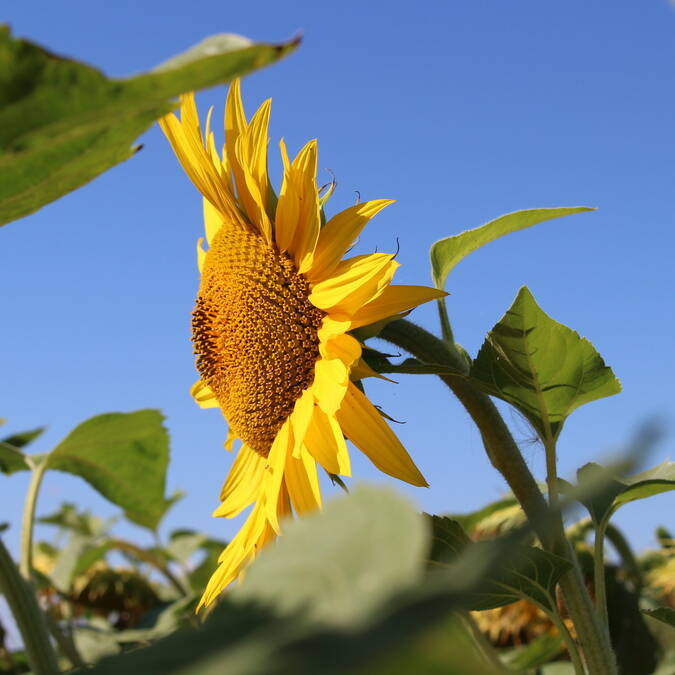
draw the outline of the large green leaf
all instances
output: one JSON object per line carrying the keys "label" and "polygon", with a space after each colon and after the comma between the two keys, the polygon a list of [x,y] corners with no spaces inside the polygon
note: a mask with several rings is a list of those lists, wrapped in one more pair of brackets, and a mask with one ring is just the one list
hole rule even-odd
{"label": "large green leaf", "polygon": [[421,578],[428,539],[427,523],[410,506],[407,501],[392,491],[359,486],[351,495],[331,501],[322,513],[285,523],[284,535],[275,546],[266,548],[248,570],[245,582],[231,593],[234,598],[266,603],[286,613],[301,609],[305,617],[329,623],[350,624],[366,615],[394,592],[412,585]]}
{"label": "large green leaf", "polygon": [[[463,606],[471,610],[485,610],[509,604],[524,598],[531,600],[551,611],[556,611],[555,602],[555,588],[561,576],[571,568],[570,563],[555,555],[534,547],[511,544],[508,554],[502,564],[492,570],[479,588],[466,596]],[[472,549],[479,554],[483,549],[487,553],[499,545],[499,541],[473,543],[466,534],[459,523],[446,517],[432,516],[432,549],[430,555],[431,568],[442,568],[457,559],[460,554],[465,554]]]}
{"label": "large green leaf", "polygon": [[278,60],[297,46],[298,40],[279,45],[257,44],[236,35],[216,35],[150,72],[126,79],[110,79],[91,66],[56,55],[29,41],[12,38],[7,27],[0,26],[0,226],[24,216],[91,180],[104,171],[129,158],[139,149],[131,143],[159,117],[174,109],[172,99],[181,93],[221,84]]}
{"label": "large green leaf", "polygon": [[556,439],[568,415],[581,405],[620,392],[620,383],[589,341],[581,337],[574,331],[555,321],[542,311],[527,287],[522,287],[511,307],[489,333],[473,364],[470,375],[474,382],[489,394],[507,401],[519,410],[532,424],[543,441]]}
{"label": "large green leaf", "polygon": [[156,410],[143,410],[131,413],[112,413],[94,417],[75,428],[47,457],[48,468],[63,471],[82,477],[105,497],[124,509],[125,516],[138,524],[154,530],[165,511],[165,481],[169,455],[169,444],[168,435],[162,424],[163,416]]}
{"label": "large green leaf", "polygon": [[595,210],[589,207],[560,207],[522,210],[504,215],[481,226],[435,242],[430,249],[433,279],[438,289],[443,289],[448,276],[454,267],[465,257],[482,246],[510,233],[518,231],[548,220],[583,212]]}

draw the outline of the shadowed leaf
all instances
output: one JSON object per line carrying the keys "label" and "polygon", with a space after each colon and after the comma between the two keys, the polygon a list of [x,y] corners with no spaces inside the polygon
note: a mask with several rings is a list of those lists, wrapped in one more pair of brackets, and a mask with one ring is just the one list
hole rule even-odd
{"label": "shadowed leaf", "polygon": [[224,83],[278,60],[296,47],[297,41],[276,45],[255,43],[236,35],[215,35],[150,72],[126,79],[111,79],[89,65],[54,54],[31,42],[12,37],[7,26],[0,26],[0,207],[0,226],[24,216],[95,178],[99,174],[132,156],[139,149],[131,145],[157,118],[174,109],[173,98],[179,94]]}

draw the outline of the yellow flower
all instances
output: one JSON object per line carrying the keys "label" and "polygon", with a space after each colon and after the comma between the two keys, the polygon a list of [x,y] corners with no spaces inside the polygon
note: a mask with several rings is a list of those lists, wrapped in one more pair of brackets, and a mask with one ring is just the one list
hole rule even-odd
{"label": "yellow flower", "polygon": [[233,518],[255,503],[246,522],[222,554],[200,604],[207,605],[238,576],[264,545],[280,533],[279,520],[293,511],[301,514],[321,507],[317,462],[329,473],[350,476],[350,462],[345,436],[383,472],[420,487],[428,484],[385,421],[352,380],[372,373],[361,359],[361,344],[348,332],[402,312],[445,294],[427,287],[389,285],[398,265],[391,254],[375,253],[342,259],[370,218],[392,202],[388,200],[367,201],[340,212],[322,226],[322,208],[316,182],[318,145],[314,139],[305,145],[291,163],[281,141],[284,176],[278,199],[271,186],[267,170],[268,126],[271,100],[264,102],[250,121],[246,121],[238,80],[230,87],[225,110],[225,146],[220,157],[210,127],[210,112],[202,135],[193,95],[181,97],[181,119],[168,114],[160,123],[185,171],[204,197],[206,252],[199,238],[197,252],[201,281],[193,317],[193,339],[200,378],[190,392],[201,407],[220,407],[229,425],[228,450],[238,438],[243,442],[223,487],[215,516]]}

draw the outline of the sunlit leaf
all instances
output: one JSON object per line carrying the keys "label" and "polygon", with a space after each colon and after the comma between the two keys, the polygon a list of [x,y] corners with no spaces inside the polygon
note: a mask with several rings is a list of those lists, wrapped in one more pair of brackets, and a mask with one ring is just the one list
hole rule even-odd
{"label": "sunlit leaf", "polygon": [[122,508],[127,518],[138,524],[151,529],[155,528],[164,512],[166,471],[169,457],[169,444],[167,432],[162,424],[162,414],[153,410],[144,410],[131,413],[114,413],[97,416],[76,427],[48,456],[48,468],[67,472],[82,477],[105,497]]}
{"label": "sunlit leaf", "polygon": [[474,362],[470,374],[473,381],[487,393],[502,399],[514,406],[528,419],[544,441],[557,438],[567,417],[577,408],[592,401],[621,392],[620,383],[589,341],[579,336],[576,332],[553,320],[540,309],[529,290],[524,286],[519,292],[512,306],[489,333]]}
{"label": "sunlit leaf", "polygon": [[182,93],[221,84],[278,60],[298,46],[297,40],[278,45],[258,44],[236,35],[215,35],[150,72],[126,79],[110,79],[89,65],[54,54],[31,42],[11,37],[8,27],[0,26],[0,218],[1,225],[26,215],[91,180],[104,171],[132,156],[139,149],[131,144],[159,117],[173,109],[173,98]]}
{"label": "sunlit leaf", "polygon": [[1,440],[0,444],[4,443],[13,446],[14,448],[21,449],[31,443],[45,432],[45,427],[40,427],[38,428],[22,432],[15,433]]}
{"label": "sunlit leaf", "polygon": [[521,230],[551,219],[594,210],[589,207],[563,207],[522,210],[504,215],[479,227],[439,240],[432,245],[430,252],[433,279],[438,289],[443,289],[448,276],[454,267],[468,255],[483,246],[507,234]]}

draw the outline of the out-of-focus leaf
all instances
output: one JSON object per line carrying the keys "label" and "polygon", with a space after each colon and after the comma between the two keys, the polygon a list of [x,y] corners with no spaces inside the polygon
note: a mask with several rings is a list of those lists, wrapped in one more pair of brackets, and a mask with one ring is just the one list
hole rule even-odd
{"label": "out-of-focus leaf", "polygon": [[56,55],[29,41],[11,37],[8,27],[0,25],[0,62],[3,66],[0,76],[0,226],[24,216],[93,179],[99,174],[133,155],[139,149],[132,147],[133,141],[159,117],[173,109],[172,99],[181,93],[221,84],[278,60],[293,50],[298,44],[297,40],[278,45],[255,43],[236,35],[215,35],[151,72],[125,79],[109,79],[98,70],[83,63]]}
{"label": "out-of-focus leaf", "polygon": [[73,533],[66,544],[60,549],[55,561],[55,565],[49,576],[49,577],[55,588],[63,593],[68,593],[79,561],[82,555],[90,545],[90,538],[77,533]]}
{"label": "out-of-focus leaf", "polygon": [[143,410],[131,413],[114,413],[97,416],[79,425],[48,456],[48,468],[63,471],[80,476],[109,500],[123,508],[127,518],[138,524],[151,529],[156,527],[165,509],[165,482],[169,453],[168,435],[162,424],[162,414],[153,410]]}
{"label": "out-of-focus leaf", "polygon": [[524,286],[519,292],[512,306],[489,333],[472,366],[470,374],[473,381],[487,393],[506,401],[518,409],[531,423],[543,441],[556,439],[567,417],[577,408],[592,401],[619,393],[621,389],[619,382],[589,341],[579,336],[576,332],[553,320],[540,309],[529,290]]}
{"label": "out-of-focus leaf", "polygon": [[[555,611],[555,588],[560,577],[572,567],[569,562],[555,555],[534,547],[513,544],[507,559],[486,578],[479,589],[466,596],[464,607],[470,610],[484,610],[502,606],[524,598],[535,602],[548,610]],[[458,523],[446,517],[432,516],[432,548],[430,554],[430,565],[433,570],[442,567],[456,559],[458,555],[472,549],[479,552],[483,549],[490,550],[500,542],[472,542]]]}
{"label": "out-of-focus leaf", "polygon": [[0,442],[0,472],[9,475],[21,471],[30,470],[30,466],[24,454],[17,448],[5,442]]}
{"label": "out-of-focus leaf", "polygon": [[649,617],[675,628],[675,609],[667,607],[661,607],[651,610],[641,610],[643,614]]}
{"label": "out-of-focus leaf", "polygon": [[200,593],[204,590],[210,578],[217,567],[219,557],[227,545],[225,541],[213,539],[209,539],[202,543],[201,549],[204,551],[204,556],[200,563],[188,573],[188,580],[193,591]]}
{"label": "out-of-focus leaf", "polygon": [[541,675],[575,675],[575,670],[573,664],[569,661],[560,661],[544,665],[541,669]]}
{"label": "out-of-focus leaf", "polygon": [[179,530],[171,533],[169,543],[163,548],[169,557],[185,565],[187,564],[194,553],[206,542],[207,538],[205,534],[196,532],[189,530]]}
{"label": "out-of-focus leaf", "polygon": [[77,626],[73,631],[73,638],[78,652],[86,664],[94,664],[104,657],[113,655],[120,652],[120,646],[116,639],[113,631],[108,631],[91,624]]}
{"label": "out-of-focus leaf", "polygon": [[[616,476],[607,468],[595,463],[587,463],[576,472],[580,490],[586,489],[587,496],[580,499],[589,512],[595,524],[605,524],[619,508],[633,501],[643,499],[675,489],[675,462],[666,461],[656,467],[629,477]],[[574,494],[575,487],[561,480],[561,487],[570,494]],[[596,484],[599,489],[592,489]]]}
{"label": "out-of-focus leaf", "polygon": [[284,533],[275,546],[264,549],[254,563],[248,568],[245,582],[231,592],[232,598],[269,604],[284,613],[300,610],[308,620],[316,620],[332,624],[352,624],[369,613],[395,590],[402,590],[420,580],[423,570],[423,559],[428,540],[427,525],[405,500],[391,491],[360,486],[351,495],[335,499],[321,513],[285,522]]}
{"label": "out-of-focus leaf", "polygon": [[364,356],[367,363],[375,370],[379,373],[421,374],[423,375],[436,374],[462,375],[463,373],[457,369],[447,365],[439,364],[426,364],[414,358],[407,358],[399,364],[395,364],[384,358],[377,358],[369,355],[370,351],[365,351]]}
{"label": "out-of-focus leaf", "polygon": [[562,652],[564,648],[564,643],[559,635],[544,634],[537,637],[526,645],[513,650],[504,659],[506,665],[512,670],[519,672],[529,672],[533,669],[538,668],[550,662]]}
{"label": "out-of-focus leaf", "polygon": [[4,443],[12,446],[18,449],[22,449],[40,436],[45,431],[45,427],[40,427],[38,428],[13,434],[1,440],[0,444]]}
{"label": "out-of-focus leaf", "polygon": [[62,529],[69,530],[91,537],[102,535],[107,532],[116,519],[103,519],[90,513],[89,511],[79,511],[75,504],[68,502],[63,502],[57,511],[46,516],[38,517],[37,522],[41,524],[46,524],[53,525]]}
{"label": "out-of-focus leaf", "polygon": [[448,276],[454,267],[469,254],[483,246],[507,234],[521,230],[551,219],[594,210],[589,207],[563,207],[522,210],[504,215],[481,226],[438,241],[433,244],[430,251],[433,278],[437,288],[443,289]]}

